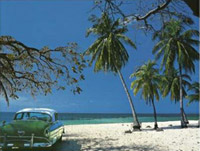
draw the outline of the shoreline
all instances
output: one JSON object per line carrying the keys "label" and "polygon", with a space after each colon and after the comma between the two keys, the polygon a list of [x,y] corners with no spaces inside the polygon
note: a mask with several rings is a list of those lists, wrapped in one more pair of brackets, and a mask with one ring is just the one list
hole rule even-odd
{"label": "shoreline", "polygon": [[[104,125],[117,124],[123,124],[121,125],[126,124],[133,124],[133,122],[115,122],[117,123],[113,122],[113,123],[111,122],[109,123],[90,123],[76,124],[62,124],[65,126],[79,126],[83,125],[87,126],[96,125],[102,125],[106,124]],[[197,126],[198,124],[198,120],[187,120],[189,121],[189,126]],[[171,123],[175,122],[178,127],[177,123],[179,122],[180,123],[180,121],[174,120],[173,121],[171,120],[167,121],[157,121],[158,123],[158,127],[160,122],[162,125],[163,123],[167,122],[165,123],[169,122],[167,123],[173,122]],[[150,125],[151,123],[151,125],[155,123],[151,121],[149,121],[145,122],[147,121],[143,122],[138,122],[141,124],[145,124],[145,125],[149,123]],[[180,125],[180,129],[181,128],[181,124],[178,125]],[[193,123],[190,124],[190,122],[191,122]]]}
{"label": "shoreline", "polygon": [[131,133],[125,133],[125,131],[130,130],[132,123],[123,123],[101,124],[93,124],[71,125],[65,125],[65,135],[64,135],[61,143],[56,146],[55,150],[62,151],[70,150],[71,151],[96,151],[100,150],[104,151],[108,150],[125,151],[199,151],[200,145],[200,129],[196,127],[198,124],[198,120],[189,120],[189,124],[187,128],[182,129],[180,125],[180,121],[158,122],[158,126],[164,130],[158,132],[153,130],[154,122],[146,122],[142,123],[142,131],[135,131]]}
{"label": "shoreline", "polygon": [[[133,122],[133,118],[132,115],[128,114],[106,114],[108,113],[100,114],[93,114],[87,113],[83,114],[79,113],[72,113],[70,114],[66,113],[60,114],[59,112],[59,120],[65,125],[77,125],[96,124],[102,124],[121,123],[131,123]],[[170,121],[176,121],[180,120],[180,115],[176,114],[159,114],[157,115],[157,119],[159,122]],[[143,123],[146,122],[153,122],[154,120],[153,115],[144,113],[138,116],[139,122]],[[8,122],[12,121],[15,113],[4,113],[0,112],[0,122],[4,121]],[[197,120],[199,119],[199,115],[197,114],[187,114],[188,121],[189,120]]]}

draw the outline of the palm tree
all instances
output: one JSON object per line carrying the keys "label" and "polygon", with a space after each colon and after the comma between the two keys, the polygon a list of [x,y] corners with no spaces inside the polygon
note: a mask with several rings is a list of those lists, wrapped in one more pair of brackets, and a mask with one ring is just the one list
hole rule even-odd
{"label": "palm tree", "polygon": [[[162,92],[162,96],[165,97],[169,94],[170,94],[170,99],[175,101],[176,104],[180,99],[180,80],[179,71],[173,68],[172,68],[167,72],[163,72],[165,73],[162,77],[162,86],[161,90]],[[191,79],[190,76],[186,75],[187,74],[182,74],[182,92],[183,98],[187,96],[187,91],[186,93],[185,87],[190,87],[190,83]],[[184,112],[184,117],[187,123],[189,123],[186,116],[185,117],[185,113]]]}
{"label": "palm tree", "polygon": [[127,32],[127,27],[121,25],[119,19],[115,21],[111,20],[107,14],[103,13],[101,18],[97,20],[97,21],[93,26],[92,28],[88,29],[87,36],[91,33],[98,36],[97,40],[85,51],[85,54],[90,55],[88,54],[92,55],[91,61],[90,62],[90,66],[95,60],[94,71],[97,72],[101,70],[105,72],[110,71],[116,73],[118,73],[126,93],[131,107],[132,113],[134,119],[134,123],[133,128],[136,129],[140,129],[140,125],[137,117],[131,97],[129,93],[123,77],[120,71],[125,64],[127,63],[129,56],[126,49],[123,44],[123,42],[132,46],[132,48],[136,49],[136,47],[134,43],[128,37],[123,34]]}
{"label": "palm tree", "polygon": [[[199,82],[194,82],[191,86],[190,84],[189,91],[193,91],[193,93],[185,97],[188,99],[189,99],[189,101],[188,105],[193,102],[195,101],[198,102],[200,101],[199,99],[200,97],[200,86]],[[200,127],[200,118],[198,121],[198,127]]]}
{"label": "palm tree", "polygon": [[199,37],[199,32],[196,30],[185,30],[182,22],[174,20],[169,21],[171,22],[166,23],[163,27],[160,32],[156,32],[153,37],[154,40],[157,39],[160,41],[154,46],[153,51],[154,55],[156,52],[156,59],[159,59],[163,55],[161,64],[162,68],[164,65],[166,71],[170,70],[170,68],[174,67],[175,63],[179,64],[178,65],[180,79],[179,77],[180,91],[180,101],[181,121],[181,126],[183,127],[187,127],[187,119],[185,119],[183,104],[183,99],[182,80],[182,76],[183,68],[187,73],[187,71],[192,72],[190,73],[195,72],[195,68],[194,61],[200,60],[199,59],[199,55],[198,51],[195,46],[199,46],[199,41],[193,37]]}
{"label": "palm tree", "polygon": [[195,101],[198,102],[199,100],[200,90],[200,86],[199,82],[194,82],[189,88],[188,90],[191,91],[193,91],[193,93],[187,96],[187,99],[189,99],[189,101],[188,105],[193,102]]}
{"label": "palm tree", "polygon": [[159,70],[155,68],[156,63],[152,61],[148,61],[148,62],[140,67],[139,68],[136,72],[131,75],[131,77],[136,77],[136,81],[135,79],[131,84],[131,89],[133,89],[133,92],[135,96],[139,91],[141,88],[142,92],[142,96],[147,103],[150,104],[152,103],[153,107],[154,115],[155,122],[154,129],[158,129],[157,118],[156,110],[154,102],[154,98],[156,98],[156,100],[159,100],[159,94],[158,89],[159,91],[159,85],[161,81],[161,78],[159,74]]}
{"label": "palm tree", "polygon": [[[170,99],[175,101],[176,104],[180,99],[180,85],[179,81],[180,76],[179,75],[179,71],[173,68],[171,70],[166,73],[167,72],[163,72],[165,73],[162,77],[162,96],[165,97],[169,94],[170,94]],[[182,83],[183,97],[186,97],[187,95],[187,91],[186,93],[185,87],[189,87],[190,86],[190,82],[188,81],[192,81],[191,80],[190,76],[186,75],[187,74],[182,74]]]}

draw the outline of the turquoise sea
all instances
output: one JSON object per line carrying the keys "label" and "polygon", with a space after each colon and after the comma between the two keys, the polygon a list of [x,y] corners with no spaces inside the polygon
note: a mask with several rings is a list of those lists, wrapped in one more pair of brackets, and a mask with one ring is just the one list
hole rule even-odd
{"label": "turquoise sea", "polygon": [[[131,114],[108,114],[86,113],[59,113],[59,120],[60,120],[66,125],[70,125],[89,124],[94,124],[113,123],[132,123],[133,119]],[[180,120],[180,114],[159,114],[157,115],[158,121],[173,121]],[[0,122],[5,121],[10,122],[8,121],[12,121],[13,118],[15,113],[7,112],[0,112]],[[141,122],[153,122],[154,120],[153,115],[151,114],[138,114],[139,120]],[[197,120],[199,119],[199,115],[197,114],[187,114],[187,118],[190,120]]]}

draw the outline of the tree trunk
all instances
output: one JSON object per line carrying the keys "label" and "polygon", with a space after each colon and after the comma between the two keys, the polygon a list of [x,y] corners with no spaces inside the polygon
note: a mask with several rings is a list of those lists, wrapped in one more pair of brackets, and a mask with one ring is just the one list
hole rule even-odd
{"label": "tree trunk", "polygon": [[188,124],[189,124],[189,121],[188,120],[185,112],[183,108],[184,121]]}
{"label": "tree trunk", "polygon": [[181,126],[182,128],[186,128],[187,126],[187,120],[185,119],[186,115],[184,114],[183,103],[183,98],[182,83],[182,68],[180,64],[179,65],[179,77],[180,75],[179,80],[180,84],[179,82],[180,86],[179,84],[180,90],[180,107],[181,121]]}
{"label": "tree trunk", "polygon": [[134,120],[133,125],[134,123],[133,128],[134,129],[140,129],[141,126],[140,125],[136,114],[132,100],[126,85],[123,77],[120,71],[118,70],[117,70],[122,83],[125,91],[127,95],[131,108],[132,114]]}
{"label": "tree trunk", "polygon": [[154,129],[157,129],[158,127],[157,120],[156,107],[155,109],[154,99],[152,99],[152,102],[154,114],[154,121],[155,119]]}

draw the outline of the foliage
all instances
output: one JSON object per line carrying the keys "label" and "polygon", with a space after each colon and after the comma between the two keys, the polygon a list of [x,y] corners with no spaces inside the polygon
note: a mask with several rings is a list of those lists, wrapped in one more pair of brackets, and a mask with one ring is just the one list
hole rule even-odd
{"label": "foliage", "polygon": [[92,10],[96,9],[109,14],[109,16],[116,17],[121,17],[124,22],[124,24],[133,24],[140,29],[144,30],[145,31],[156,31],[158,27],[163,25],[164,23],[169,21],[172,18],[177,18],[188,24],[192,24],[193,22],[191,18],[188,14],[190,14],[190,13],[186,8],[188,7],[186,2],[190,0],[181,1],[179,0],[147,0],[149,1],[143,0],[132,1],[128,0],[95,0],[94,3]]}
{"label": "foliage", "polygon": [[97,40],[86,50],[85,54],[91,54],[92,56],[90,63],[91,64],[96,60],[95,66],[94,67],[94,71],[97,71],[96,72],[101,70],[106,71],[110,71],[117,72],[117,70],[119,70],[125,65],[128,60],[129,56],[126,49],[122,43],[123,42],[124,42],[136,49],[136,47],[134,43],[128,37],[123,34],[127,32],[127,28],[121,24],[119,19],[115,21],[112,21],[106,13],[103,13],[101,18],[97,20],[96,21],[92,28],[88,29],[87,34],[87,36],[91,33],[98,36]]}
{"label": "foliage", "polygon": [[12,37],[8,36],[1,36],[0,39],[0,94],[6,99],[7,103],[9,103],[9,98],[18,99],[17,92],[26,91],[30,92],[32,96],[40,92],[45,93],[43,94],[51,93],[53,85],[59,90],[60,89],[64,90],[67,85],[72,87],[72,91],[75,93],[80,93],[81,89],[78,83],[80,80],[84,80],[84,76],[82,72],[85,66],[85,61],[82,55],[77,52],[77,43],[70,43],[65,47],[60,47],[53,49],[49,49],[48,47],[44,47],[40,50],[35,48],[30,47],[21,42],[16,40]]}
{"label": "foliage", "polygon": [[134,96],[135,95],[139,92],[140,89],[142,91],[141,94],[144,99],[145,101],[146,99],[147,103],[150,103],[151,105],[151,101],[155,99],[154,98],[155,96],[156,100],[159,100],[159,86],[161,81],[161,77],[159,74],[159,70],[155,68],[156,63],[154,61],[150,61],[150,59],[148,62],[141,66],[132,74],[131,75],[132,79],[133,77],[137,78],[131,83],[131,89],[133,89]]}
{"label": "foliage", "polygon": [[[183,73],[182,72],[184,69],[186,72],[195,72],[195,66],[194,62],[199,60],[199,54],[197,50],[196,49],[199,44],[199,40],[195,38],[199,36],[199,31],[191,29],[187,30],[186,31],[183,25],[183,22],[175,20],[172,19],[170,22],[165,23],[160,32],[155,32],[153,39],[157,39],[159,40],[157,44],[155,45],[153,49],[153,53],[156,54],[156,59],[159,59],[162,55],[161,70],[164,66],[166,74],[170,74],[168,73],[172,71],[170,70],[175,67],[176,63],[178,64],[179,71],[179,76],[177,80],[173,81],[175,79],[172,79],[172,85],[174,81],[174,86],[173,84],[172,86],[168,85],[169,87],[168,91],[169,90],[171,89],[171,98],[174,98],[176,101],[178,97],[177,95],[179,90],[180,107],[181,117],[181,127],[187,127],[188,120],[187,119],[184,110],[183,102],[183,98],[186,94],[184,87]],[[178,85],[178,81],[179,79],[179,83]]]}
{"label": "foliage", "polygon": [[127,63],[129,56],[126,49],[123,44],[123,42],[124,42],[136,49],[136,47],[134,43],[128,37],[123,34],[127,32],[127,28],[121,24],[120,20],[119,19],[115,21],[110,18],[109,17],[107,13],[102,13],[102,14],[101,18],[95,18],[95,17],[91,20],[94,24],[92,28],[88,29],[87,36],[91,33],[98,36],[97,40],[85,51],[85,54],[92,55],[92,58],[90,62],[90,66],[95,60],[94,71],[96,72],[101,70],[106,71],[110,71],[118,74],[120,78],[128,98],[134,120],[133,128],[136,129],[140,129],[140,125],[135,111],[134,106],[126,85],[122,75],[120,71],[123,66]]}
{"label": "foliage", "polygon": [[161,67],[165,66],[166,71],[170,70],[174,65],[175,61],[184,69],[191,72],[195,72],[195,68],[194,61],[198,61],[199,59],[199,55],[198,51],[195,46],[198,46],[200,42],[199,43],[199,39],[194,38],[199,36],[199,31],[193,29],[185,30],[185,29],[182,22],[175,20],[170,20],[172,21],[166,23],[160,31],[155,33],[153,36],[153,40],[157,39],[160,41],[154,46],[153,50],[153,54],[156,54],[156,59],[158,59],[162,56],[163,56],[162,60]]}
{"label": "foliage", "polygon": [[[171,68],[169,73],[169,70],[162,78],[162,85],[161,89],[162,93],[162,96],[165,97],[169,94],[170,94],[170,98],[171,100],[175,100],[175,102],[179,101],[180,97],[180,86],[179,79],[180,77],[178,73],[179,73],[179,71],[173,68]],[[186,75],[187,74],[182,74],[182,84],[183,96],[184,98],[187,94],[187,90],[186,92],[185,88],[190,86],[190,82],[187,80],[191,80],[190,76]]]}
{"label": "foliage", "polygon": [[187,104],[189,104],[195,101],[199,101],[200,90],[200,86],[199,82],[194,82],[191,86],[190,84],[189,91],[192,91],[193,93],[187,96],[187,99],[189,99],[189,103]]}

